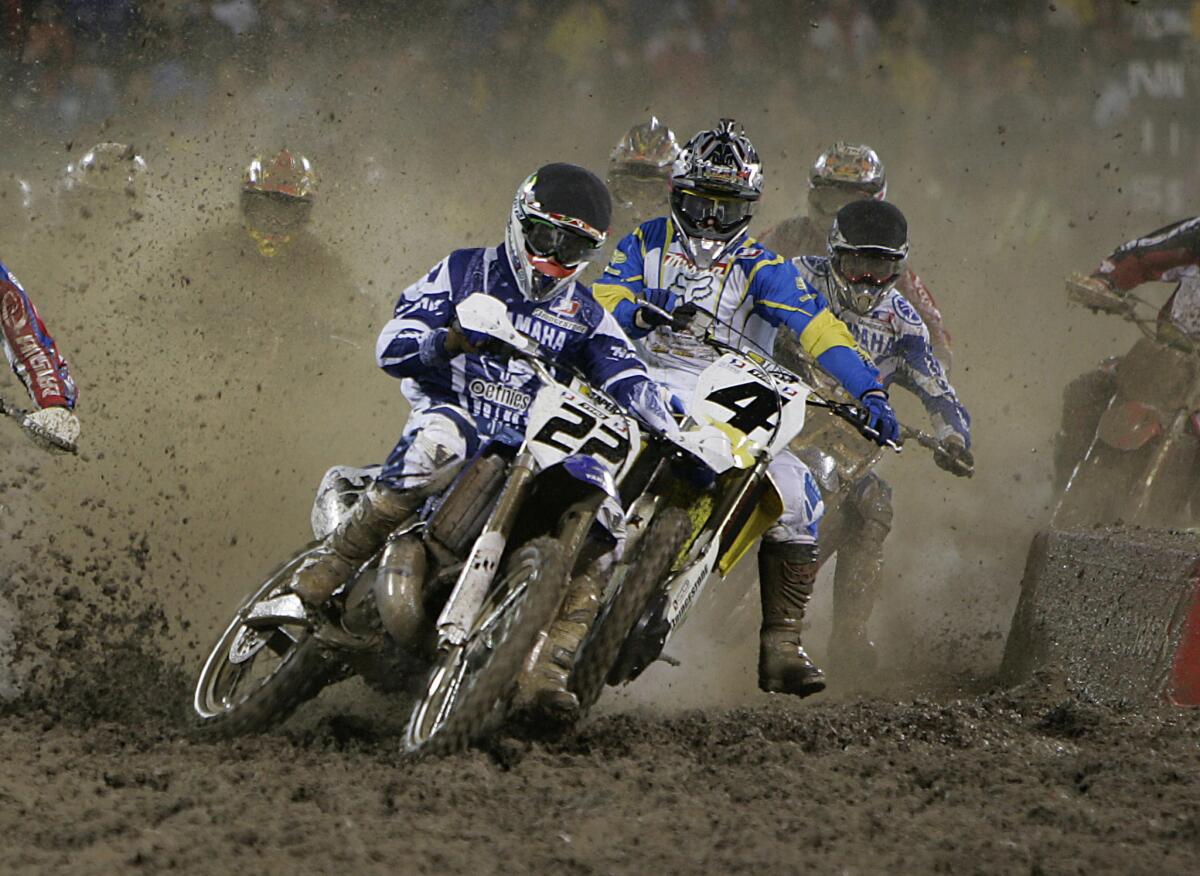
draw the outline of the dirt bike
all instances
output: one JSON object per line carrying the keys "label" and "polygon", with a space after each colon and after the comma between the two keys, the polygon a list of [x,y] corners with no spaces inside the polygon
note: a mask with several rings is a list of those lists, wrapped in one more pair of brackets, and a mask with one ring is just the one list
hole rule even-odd
{"label": "dirt bike", "polygon": [[[261,730],[281,720],[324,687],[355,673],[396,683],[424,676],[406,733],[405,748],[410,752],[450,751],[479,739],[504,719],[521,668],[535,660],[543,629],[553,621],[572,573],[613,549],[622,521],[613,479],[629,469],[640,445],[639,423],[594,389],[587,396],[559,382],[541,358],[536,343],[516,332],[501,301],[478,293],[457,305],[459,324],[503,342],[542,379],[519,446],[493,440],[419,516],[396,527],[384,546],[337,591],[321,617],[314,617],[286,586],[293,572],[319,546],[315,541],[283,564],[242,602],[205,662],[195,688],[193,706],[203,728],[222,735]],[[319,540],[334,529],[378,469],[332,469],[324,481],[313,510],[314,534]]]}
{"label": "dirt bike", "polygon": [[[679,474],[680,457],[672,443],[660,437],[653,438],[621,486],[627,509],[625,558],[615,571],[601,613],[582,644],[569,684],[583,712],[598,699],[605,684],[618,685],[634,680],[661,655],[672,635],[679,629],[714,573],[724,579],[783,511],[783,503],[767,471],[772,460],[803,430],[807,406],[820,406],[852,425],[866,439],[878,437],[867,425],[867,416],[858,406],[811,396],[811,386],[768,356],[742,350],[706,336],[705,340],[720,356],[699,375],[684,426],[706,424],[724,432],[731,439],[723,461],[715,450],[701,457],[716,474],[715,484],[705,485]],[[713,314],[701,312],[705,320],[715,321]]]}
{"label": "dirt bike", "polygon": [[1135,295],[1110,293],[1107,299],[1086,278],[1072,277],[1067,284],[1068,298],[1091,308],[1113,312],[1138,326],[1144,336],[1115,366],[1115,389],[1096,422],[1082,427],[1091,430],[1091,439],[1082,457],[1075,463],[1053,513],[1052,527],[1067,528],[1120,521],[1128,524],[1154,527],[1189,526],[1196,520],[1195,493],[1197,486],[1196,470],[1200,461],[1200,357],[1191,341],[1172,325],[1138,315],[1137,309],[1153,307]]}

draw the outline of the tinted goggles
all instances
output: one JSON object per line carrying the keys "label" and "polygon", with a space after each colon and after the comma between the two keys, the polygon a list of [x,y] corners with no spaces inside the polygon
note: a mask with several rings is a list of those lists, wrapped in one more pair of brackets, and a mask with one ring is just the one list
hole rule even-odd
{"label": "tinted goggles", "polygon": [[552,258],[560,264],[568,267],[576,265],[592,256],[602,245],[598,242],[577,232],[531,217],[523,227],[527,247],[533,255],[545,258]]}
{"label": "tinted goggles", "polygon": [[894,280],[900,272],[901,260],[876,253],[840,251],[836,254],[838,258],[838,270],[846,280],[852,283],[864,283],[877,286],[883,286]]}
{"label": "tinted goggles", "polygon": [[748,220],[754,211],[754,201],[732,197],[722,197],[685,190],[677,194],[674,200],[676,209],[693,225],[700,228],[713,227],[722,230],[732,230]]}

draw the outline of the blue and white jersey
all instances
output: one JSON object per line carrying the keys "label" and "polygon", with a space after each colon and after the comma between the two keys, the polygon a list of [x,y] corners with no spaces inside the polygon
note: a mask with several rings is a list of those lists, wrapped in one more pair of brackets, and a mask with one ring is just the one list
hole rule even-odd
{"label": "blue and white jersey", "polygon": [[[929,332],[920,315],[898,290],[893,287],[865,317],[845,308],[838,314],[853,334],[858,344],[875,362],[885,387],[899,384],[919,397],[936,427],[938,437],[944,439],[952,432],[961,435],[970,447],[970,416],[958,398],[933,350]],[[805,280],[835,301],[829,258],[814,256],[803,256],[792,260]]]}
{"label": "blue and white jersey", "polygon": [[[377,363],[389,374],[403,379],[402,391],[416,413],[437,405],[449,405],[469,411],[481,436],[496,436],[508,427],[523,433],[528,409],[542,383],[526,362],[486,355],[461,354],[446,358],[435,342],[439,330],[451,326],[457,303],[474,293],[483,292],[505,303],[515,328],[538,341],[544,353],[555,362],[572,365],[588,377],[588,381],[636,413],[648,378],[643,364],[614,318],[597,303],[585,287],[573,281],[547,301],[531,302],[521,294],[502,247],[457,250],[437,264],[425,277],[407,288],[400,296],[392,318],[382,330],[376,346]],[[570,381],[565,371],[557,377]]]}
{"label": "blue and white jersey", "polygon": [[[780,325],[798,333],[803,348],[856,397],[880,386],[873,365],[861,354],[847,328],[834,316],[821,292],[807,284],[794,265],[747,236],[712,268],[700,268],[690,258],[669,217],[650,220],[620,241],[602,277],[593,284],[594,298],[615,315],[622,328],[634,338],[655,376],[671,374],[672,385],[694,384],[696,378],[719,354],[697,335],[705,331],[716,340],[751,352],[771,352]],[[688,331],[678,332],[664,326],[647,333],[637,327],[632,318],[646,289],[664,289],[678,295],[680,303],[693,303],[718,318],[710,327],[698,318]]]}

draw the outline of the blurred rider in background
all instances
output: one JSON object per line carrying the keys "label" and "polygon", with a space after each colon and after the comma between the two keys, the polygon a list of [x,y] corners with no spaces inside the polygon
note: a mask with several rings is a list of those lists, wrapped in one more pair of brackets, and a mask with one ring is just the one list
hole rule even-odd
{"label": "blurred rider in background", "polygon": [[260,255],[272,258],[291,245],[296,235],[307,228],[311,218],[316,191],[316,176],[311,163],[305,156],[284,149],[270,157],[256,156],[246,168],[241,191],[240,206],[246,232],[254,242]]}
{"label": "blurred rider in background", "polygon": [[[1200,344],[1200,215],[1176,222],[1118,246],[1090,275],[1075,274],[1067,280],[1068,294],[1074,300],[1094,310],[1122,315],[1131,312],[1135,303],[1130,295],[1133,289],[1150,282],[1174,282],[1176,286],[1158,313],[1157,338],[1165,344],[1193,350]],[[1060,489],[1065,486],[1075,465],[1085,454],[1107,405],[1117,389],[1117,367],[1122,359],[1114,356],[1108,358],[1097,368],[1075,379],[1065,388],[1063,416],[1055,447],[1056,482]]]}
{"label": "blurred rider in background", "polygon": [[674,132],[652,115],[649,121],[637,124],[630,128],[615,147],[611,155],[606,181],[614,201],[614,226],[622,235],[663,212],[667,204],[669,181],[672,167],[679,154],[679,148]]}
{"label": "blurred rider in background", "polygon": [[[29,420],[37,427],[63,443],[74,444],[80,435],[80,424],[73,411],[77,393],[67,365],[31,300],[15,276],[0,261],[0,330],[5,354],[13,371],[25,386],[37,409],[29,415]],[[35,442],[53,450],[53,445],[38,440],[36,429],[28,432]]]}

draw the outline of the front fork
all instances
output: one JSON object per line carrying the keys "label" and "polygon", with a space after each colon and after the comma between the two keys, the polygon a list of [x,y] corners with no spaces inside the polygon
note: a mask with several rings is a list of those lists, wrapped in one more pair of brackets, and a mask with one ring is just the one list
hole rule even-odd
{"label": "front fork", "polygon": [[453,589],[437,621],[439,649],[464,643],[496,573],[521,506],[537,470],[537,464],[530,452],[524,451],[518,455],[509,470],[509,476],[481,533],[476,540]]}

